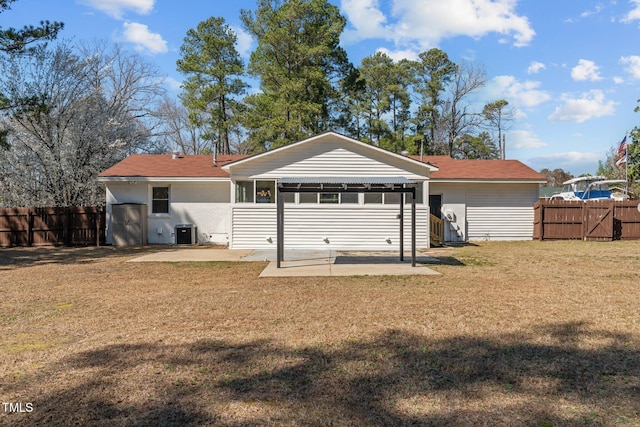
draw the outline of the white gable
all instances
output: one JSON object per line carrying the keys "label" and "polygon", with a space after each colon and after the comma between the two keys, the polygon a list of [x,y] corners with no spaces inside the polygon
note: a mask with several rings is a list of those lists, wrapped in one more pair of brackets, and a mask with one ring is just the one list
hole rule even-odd
{"label": "white gable", "polygon": [[426,179],[433,167],[403,156],[399,155],[332,133],[328,133],[295,144],[245,159],[225,166],[232,176],[259,179],[264,178],[275,179],[283,177],[302,177],[306,176],[323,177],[338,176],[342,177],[371,176],[391,177],[403,176],[409,179]]}

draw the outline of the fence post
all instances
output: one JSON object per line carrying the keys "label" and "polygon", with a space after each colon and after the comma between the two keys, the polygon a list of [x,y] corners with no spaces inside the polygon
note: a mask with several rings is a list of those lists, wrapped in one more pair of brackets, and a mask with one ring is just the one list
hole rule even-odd
{"label": "fence post", "polygon": [[70,231],[71,227],[71,222],[69,217],[70,215],[70,207],[64,207],[63,210],[64,242],[65,246],[71,246],[71,235]]}
{"label": "fence post", "polygon": [[582,216],[582,239],[583,241],[587,241],[588,224],[588,215],[589,211],[586,207],[587,202],[583,202],[582,205],[581,218]]}
{"label": "fence post", "polygon": [[100,239],[101,213],[101,207],[97,206],[95,209],[94,213],[96,217],[95,219],[96,225],[96,246],[99,247],[100,245]]}
{"label": "fence post", "polygon": [[34,213],[33,208],[29,208],[27,212],[27,246],[29,247],[33,246],[33,237],[34,217]]}

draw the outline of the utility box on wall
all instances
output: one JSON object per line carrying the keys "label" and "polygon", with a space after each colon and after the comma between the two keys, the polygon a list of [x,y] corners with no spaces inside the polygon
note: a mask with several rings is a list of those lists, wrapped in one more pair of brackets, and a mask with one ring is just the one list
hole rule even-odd
{"label": "utility box on wall", "polygon": [[138,245],[143,245],[147,244],[147,204],[122,203],[124,204],[116,204],[112,205],[111,225],[112,229],[112,237],[113,245],[117,246]]}
{"label": "utility box on wall", "polygon": [[197,245],[197,227],[192,224],[179,224],[175,226],[175,245]]}

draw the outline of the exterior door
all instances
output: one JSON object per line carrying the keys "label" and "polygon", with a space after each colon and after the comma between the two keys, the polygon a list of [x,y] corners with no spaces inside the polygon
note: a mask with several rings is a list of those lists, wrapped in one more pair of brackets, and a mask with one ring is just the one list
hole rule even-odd
{"label": "exterior door", "polygon": [[440,219],[442,219],[442,214],[441,210],[442,206],[442,195],[438,194],[439,195],[429,195],[429,201],[430,213]]}

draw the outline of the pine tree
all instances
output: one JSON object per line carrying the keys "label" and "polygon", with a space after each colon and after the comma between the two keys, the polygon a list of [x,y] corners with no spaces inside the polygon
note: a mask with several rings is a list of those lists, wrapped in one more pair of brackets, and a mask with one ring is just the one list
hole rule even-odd
{"label": "pine tree", "polygon": [[250,59],[248,70],[250,74],[260,79],[261,93],[249,96],[246,100],[248,107],[245,123],[249,136],[253,143],[264,148],[281,146],[313,135],[328,129],[331,123],[333,108],[337,105],[338,93],[335,86],[338,80],[348,72],[348,62],[344,50],[339,47],[339,38],[346,23],[345,17],[341,16],[338,9],[326,0],[292,0],[284,2],[276,0],[259,0],[257,12],[242,10],[241,17],[244,27],[256,40],[258,44]]}
{"label": "pine tree", "polygon": [[230,134],[238,125],[242,106],[237,97],[243,94],[247,84],[241,79],[244,75],[244,65],[235,47],[237,36],[222,18],[212,17],[198,24],[197,28],[188,31],[181,49],[181,57],[177,62],[178,70],[187,76],[181,97],[183,103],[189,112],[189,118],[194,125],[202,130],[203,139],[220,142],[220,152],[227,154],[231,152],[230,143]]}

